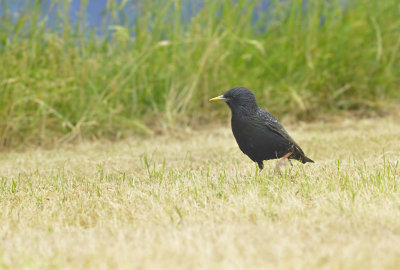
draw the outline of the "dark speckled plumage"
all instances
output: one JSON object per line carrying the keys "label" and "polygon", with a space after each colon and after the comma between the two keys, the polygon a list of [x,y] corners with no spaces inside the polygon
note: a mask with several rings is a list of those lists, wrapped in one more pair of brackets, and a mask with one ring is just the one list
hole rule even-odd
{"label": "dark speckled plumage", "polygon": [[293,153],[289,157],[289,159],[294,159],[304,163],[313,161],[307,157],[299,146],[290,136],[273,115],[258,106],[254,95],[251,91],[243,87],[237,87],[229,90],[224,95],[219,97],[227,103],[232,112],[231,125],[234,136],[242,152],[250,157],[253,161],[257,163],[261,170],[263,167],[263,161],[267,160],[280,158],[289,153]]}

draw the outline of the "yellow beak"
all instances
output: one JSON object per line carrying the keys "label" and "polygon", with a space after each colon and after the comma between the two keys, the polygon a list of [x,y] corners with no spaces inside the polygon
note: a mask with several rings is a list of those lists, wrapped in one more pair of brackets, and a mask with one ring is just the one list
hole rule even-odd
{"label": "yellow beak", "polygon": [[221,95],[210,99],[209,101],[225,101],[225,99],[223,95]]}

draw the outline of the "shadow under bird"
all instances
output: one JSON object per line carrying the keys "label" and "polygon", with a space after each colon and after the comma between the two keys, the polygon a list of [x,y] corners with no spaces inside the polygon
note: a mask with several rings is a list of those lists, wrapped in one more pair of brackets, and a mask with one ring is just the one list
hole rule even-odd
{"label": "shadow under bird", "polygon": [[242,152],[248,156],[252,160],[257,163],[260,171],[264,168],[263,161],[273,159],[280,159],[277,164],[275,171],[279,171],[280,166],[284,165],[287,159],[294,159],[304,163],[315,162],[306,156],[301,148],[292,138],[273,115],[258,106],[254,95],[249,89],[242,87],[236,87],[229,90],[223,95],[210,99],[210,101],[225,101],[232,111],[231,126],[233,134]]}

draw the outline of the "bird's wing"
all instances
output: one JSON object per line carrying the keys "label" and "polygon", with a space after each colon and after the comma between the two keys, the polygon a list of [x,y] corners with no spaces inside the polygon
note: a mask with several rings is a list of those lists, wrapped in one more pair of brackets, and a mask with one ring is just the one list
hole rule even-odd
{"label": "bird's wing", "polygon": [[280,136],[282,137],[291,144],[293,145],[293,147],[301,153],[303,153],[303,151],[291,137],[279,122],[273,115],[262,109],[261,113],[264,119],[264,122],[268,129]]}

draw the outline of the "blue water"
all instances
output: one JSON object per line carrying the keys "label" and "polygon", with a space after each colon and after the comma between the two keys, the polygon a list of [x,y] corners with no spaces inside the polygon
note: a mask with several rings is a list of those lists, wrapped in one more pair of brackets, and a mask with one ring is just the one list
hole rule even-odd
{"label": "blue water", "polygon": [[[7,8],[8,9],[4,10],[4,5],[0,5],[0,16],[10,16],[14,22],[18,19],[19,15],[29,13],[29,10],[33,9],[35,1],[29,0],[3,0],[5,3]],[[92,0],[88,2],[86,10],[87,15],[86,18],[86,22],[91,26],[98,26],[101,22],[103,12],[106,7],[107,0]],[[61,6],[58,4],[54,4],[52,5],[51,1],[41,1],[40,5],[40,9],[43,16],[47,16],[49,18],[56,16],[56,13],[61,10]],[[81,0],[72,0],[70,7],[69,15],[72,22],[77,19],[81,6]]]}
{"label": "blue water", "polygon": [[[0,17],[4,16],[11,17],[14,22],[18,19],[19,16],[23,14],[25,15],[34,8],[35,4],[33,0],[0,0]],[[85,20],[88,25],[92,27],[96,27],[104,23],[105,16],[105,11],[107,4],[107,0],[89,0],[85,10]],[[51,18],[57,17],[57,12],[63,11],[63,6],[54,1],[48,0],[46,1],[39,1],[40,13],[51,22]],[[69,6],[69,12],[70,20],[72,23],[77,20],[81,10],[81,0],[72,0]],[[193,15],[195,9],[201,8],[204,0],[184,0],[183,5],[187,14]],[[128,1],[124,6],[125,20],[131,20],[135,12],[134,5],[134,1]],[[117,0],[117,3],[121,3],[123,0]]]}
{"label": "blue water", "polygon": [[[142,3],[149,0],[134,1],[134,0],[127,1],[122,12],[117,12],[118,18],[116,22],[112,20],[109,12],[106,12],[106,9],[108,0],[88,0],[84,11],[81,10],[81,0],[72,0],[67,8],[70,23],[73,24],[82,18],[84,25],[89,29],[94,29],[96,33],[100,35],[110,30],[110,25],[130,25],[134,24],[137,16],[137,12],[135,7],[135,3]],[[58,2],[68,2],[62,0],[58,1],[50,0],[0,0],[0,32],[4,21],[9,21],[12,23],[17,23],[19,17],[29,18],[29,13],[33,10],[35,10],[34,14],[41,14],[39,20],[46,23],[48,27],[63,27],[63,22],[59,23],[60,17],[58,13],[63,13],[65,9],[65,5]],[[205,4],[205,0],[182,0],[182,22],[187,22],[197,14]],[[257,7],[253,12],[253,18],[251,22],[253,25],[260,18],[260,14],[270,9],[271,4],[271,0],[259,0]],[[266,31],[269,21],[273,20],[272,16],[268,18],[263,24],[257,26],[256,32],[262,32]],[[306,12],[307,7],[309,0],[303,0],[303,11]],[[321,25],[324,24],[325,18],[321,15]],[[117,0],[117,4],[121,4],[124,0]],[[233,5],[238,0],[232,0]],[[151,24],[148,29],[151,31]],[[344,4],[348,0],[343,0]],[[329,2],[329,0],[320,0],[325,1]],[[289,1],[287,0],[279,0],[282,1]]]}
{"label": "blue water", "polygon": [[[39,2],[40,13],[42,14],[42,19],[46,19],[47,23],[52,24],[58,17],[57,12],[63,12],[63,6],[56,3],[65,1],[41,0],[43,1],[23,0],[0,0],[0,17],[5,16],[13,22],[17,21],[19,16],[28,14],[35,6],[35,2]],[[84,13],[85,23],[90,27],[97,27],[108,23],[110,19],[105,11],[107,4],[107,0],[89,0]],[[201,9],[204,4],[204,0],[183,0],[182,4],[185,14],[187,14],[188,19],[193,16]],[[124,7],[123,13],[118,13],[120,21],[131,24],[135,18],[135,4],[133,3],[139,1],[127,1]],[[72,0],[69,7],[69,12],[70,22],[75,23],[81,13],[81,0]],[[270,0],[260,0],[257,11],[255,11],[255,21],[258,16],[257,12],[264,11],[269,7]],[[122,0],[117,0],[118,4],[122,2]],[[233,5],[237,0],[232,0]]]}

